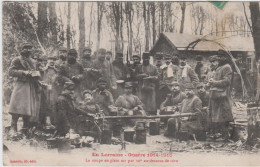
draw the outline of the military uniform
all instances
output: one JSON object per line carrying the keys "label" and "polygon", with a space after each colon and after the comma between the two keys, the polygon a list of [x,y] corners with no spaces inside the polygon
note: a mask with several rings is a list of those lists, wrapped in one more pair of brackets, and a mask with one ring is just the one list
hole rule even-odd
{"label": "military uniform", "polygon": [[[139,91],[139,96],[142,102],[144,103],[146,112],[152,115],[156,115],[157,111],[156,102],[156,82],[158,78],[158,72],[157,68],[153,65],[148,63],[149,64],[138,66],[136,70],[138,81],[138,85],[140,92]],[[148,53],[144,53],[143,55],[143,59],[149,59],[149,55],[150,56]]]}

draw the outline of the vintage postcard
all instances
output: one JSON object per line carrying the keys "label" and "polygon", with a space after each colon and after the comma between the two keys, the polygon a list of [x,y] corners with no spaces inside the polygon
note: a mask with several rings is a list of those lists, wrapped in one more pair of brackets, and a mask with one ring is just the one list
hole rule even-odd
{"label": "vintage postcard", "polygon": [[2,118],[3,166],[260,166],[260,160],[260,34],[260,3],[256,1],[252,2],[208,1],[199,2],[193,1],[136,1],[3,1],[2,6]]}

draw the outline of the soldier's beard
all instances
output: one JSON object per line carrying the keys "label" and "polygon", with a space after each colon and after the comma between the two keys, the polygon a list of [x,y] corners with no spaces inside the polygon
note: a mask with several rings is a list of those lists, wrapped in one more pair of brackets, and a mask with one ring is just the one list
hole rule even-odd
{"label": "soldier's beard", "polygon": [[68,63],[70,64],[74,64],[76,61],[76,59],[72,58],[68,58]]}
{"label": "soldier's beard", "polygon": [[87,54],[83,56],[85,59],[90,59],[90,54]]}

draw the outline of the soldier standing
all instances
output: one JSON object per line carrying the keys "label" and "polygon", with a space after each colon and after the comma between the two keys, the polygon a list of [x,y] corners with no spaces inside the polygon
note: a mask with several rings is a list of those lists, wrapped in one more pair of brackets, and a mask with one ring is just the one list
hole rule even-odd
{"label": "soldier standing", "polygon": [[74,49],[70,49],[68,52],[67,63],[61,67],[60,71],[63,71],[63,76],[66,77],[75,83],[75,96],[80,99],[81,97],[81,82],[83,78],[84,69],[83,68],[82,64],[81,64],[76,60],[78,55],[76,50]]}
{"label": "soldier standing", "polygon": [[178,81],[180,85],[182,90],[184,91],[186,88],[187,87],[191,87],[191,84],[194,88],[199,81],[199,79],[197,75],[191,67],[187,64],[186,60],[186,56],[184,55],[180,55],[179,57],[180,65],[179,63],[179,68],[177,74],[177,81]]}
{"label": "soldier standing", "polygon": [[141,97],[141,101],[144,103],[146,111],[147,112],[151,115],[155,115],[157,114],[156,99],[156,82],[158,78],[158,71],[156,67],[154,65],[150,64],[150,54],[148,53],[143,53],[143,64],[137,67],[136,71],[138,80],[139,81],[138,86],[140,91],[139,93],[139,97]]}
{"label": "soldier standing", "polygon": [[28,43],[23,45],[21,52],[21,56],[17,57],[12,60],[11,66],[9,70],[9,75],[17,78],[15,86],[11,96],[9,112],[12,116],[11,129],[11,134],[15,134],[17,131],[17,122],[19,117],[23,117],[23,128],[28,130],[29,126],[29,121],[33,122],[37,122],[39,120],[40,100],[40,91],[39,78],[40,74],[35,71],[35,65],[30,57],[32,54],[32,50],[33,46]]}
{"label": "soldier standing", "polygon": [[110,65],[105,59],[106,54],[106,50],[101,48],[97,52],[97,58],[93,63],[93,69],[97,70],[99,72],[99,76],[96,77],[100,78],[101,77],[105,79],[107,83],[108,88],[111,89],[116,89],[117,85],[116,84],[116,80],[115,76],[113,72],[113,70]]}
{"label": "soldier standing", "polygon": [[228,128],[229,122],[233,122],[232,107],[231,94],[230,85],[231,87],[232,70],[231,66],[228,64],[228,60],[227,59],[223,53],[220,53],[218,57],[211,62],[214,67],[215,67],[216,71],[213,77],[209,80],[210,90],[210,99],[209,112],[212,125],[211,126],[213,133],[219,131],[222,133],[222,136],[226,141],[229,137]]}

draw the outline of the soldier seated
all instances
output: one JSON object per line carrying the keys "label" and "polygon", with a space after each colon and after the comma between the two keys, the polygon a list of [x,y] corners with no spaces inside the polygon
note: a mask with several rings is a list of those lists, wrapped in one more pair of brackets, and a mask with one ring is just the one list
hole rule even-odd
{"label": "soldier seated", "polygon": [[[143,111],[143,106],[144,106],[140,99],[136,96],[132,94],[133,84],[130,82],[126,82],[124,86],[124,90],[125,92],[123,95],[119,96],[115,103],[115,106],[119,108],[118,115],[146,115],[144,109]],[[134,125],[135,122],[127,120],[126,124],[132,126],[130,125]]]}
{"label": "soldier seated", "polygon": [[[160,106],[160,115],[163,115],[174,114],[175,112],[178,108],[178,106],[186,97],[185,93],[181,92],[180,89],[179,83],[174,81],[175,82],[173,82],[169,84],[168,85],[171,92],[167,96],[165,100],[164,100]],[[168,119],[167,118],[166,119],[162,119],[160,120],[166,123],[167,123]]]}
{"label": "soldier seated", "polygon": [[[95,122],[94,117],[98,114],[103,114],[100,109],[99,105],[95,103],[94,99],[93,101],[92,91],[88,90],[85,90],[83,93],[84,101],[80,103],[79,109],[80,109],[82,113],[85,113],[81,116],[81,120],[79,125],[78,130],[80,133],[81,134],[89,133],[93,134],[90,132],[97,132],[98,130],[99,123]],[[96,136],[97,135],[93,136],[96,137]]]}
{"label": "soldier seated", "polygon": [[172,118],[168,120],[167,130],[166,131],[165,135],[168,136],[172,136],[174,137],[176,133],[177,132],[181,131],[182,132],[188,132],[189,134],[193,134],[197,132],[197,131],[201,131],[204,130],[204,129],[201,122],[201,113],[202,107],[201,100],[195,95],[193,90],[193,86],[189,86],[191,87],[187,87],[185,91],[186,95],[186,97],[181,104],[180,111],[180,113],[191,113],[195,115],[185,117],[177,118]]}

